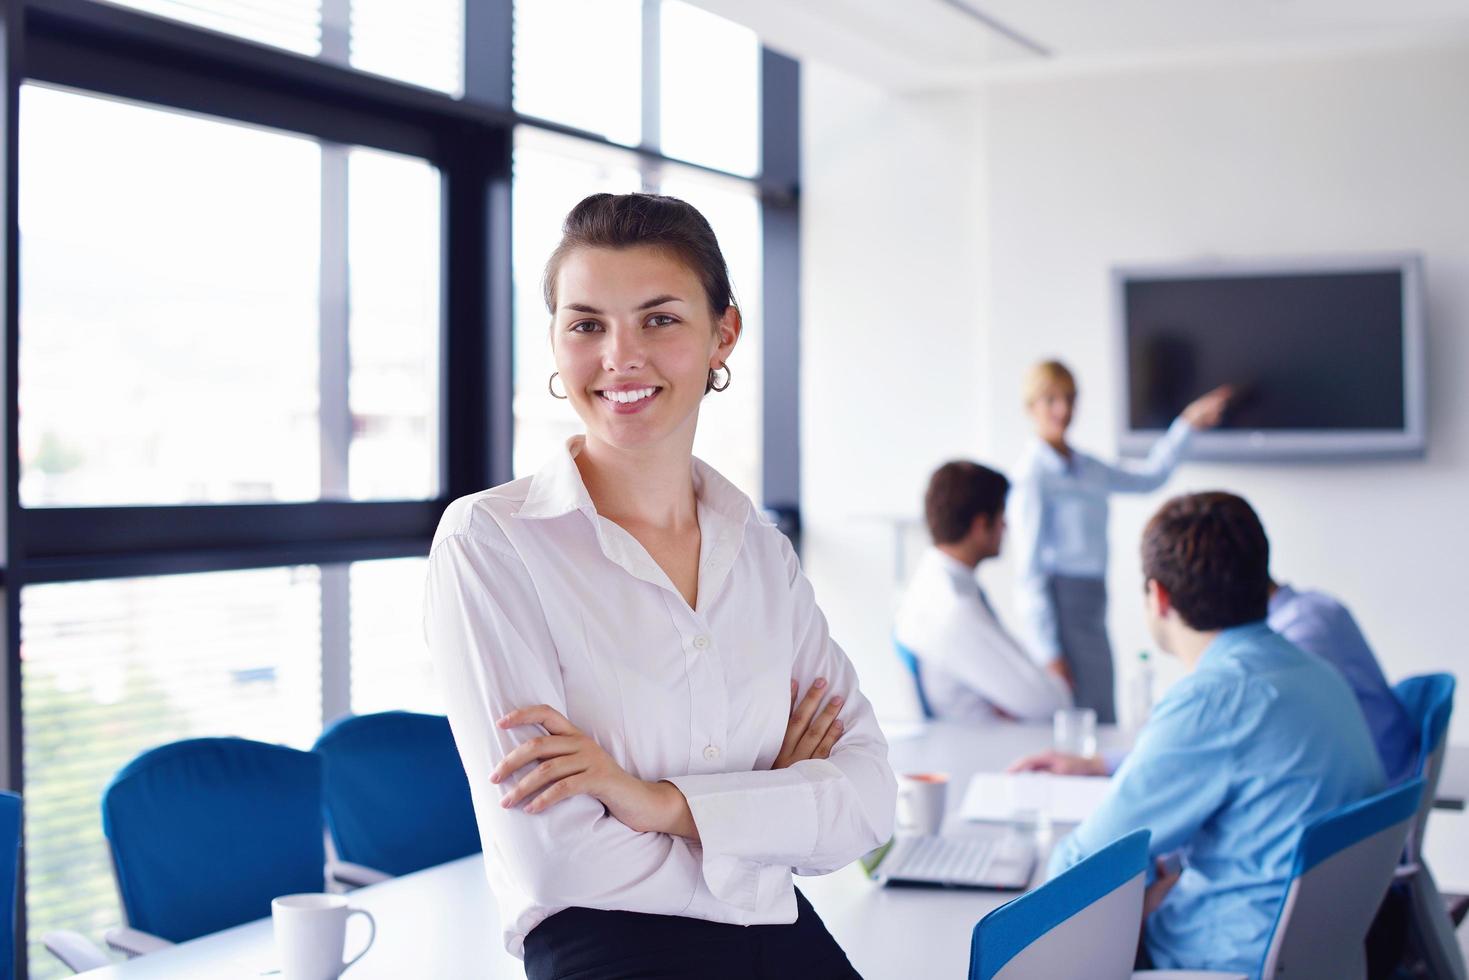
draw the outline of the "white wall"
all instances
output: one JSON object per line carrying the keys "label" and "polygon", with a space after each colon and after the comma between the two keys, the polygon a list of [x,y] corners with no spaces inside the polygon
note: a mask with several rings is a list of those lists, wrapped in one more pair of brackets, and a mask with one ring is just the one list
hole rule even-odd
{"label": "white wall", "polygon": [[[1460,379],[1469,373],[1469,106],[1469,47],[1451,45],[998,80],[974,95],[924,102],[887,98],[814,69],[808,74],[804,355],[805,514],[812,529],[811,573],[838,633],[866,674],[892,684],[885,642],[890,588],[873,563],[877,543],[841,518],[847,503],[917,510],[917,495],[933,462],[968,452],[1008,468],[1027,431],[1018,403],[1020,375],[1032,360],[1056,353],[1077,369],[1083,390],[1074,440],[1102,454],[1115,447],[1107,271],[1114,263],[1415,248],[1426,254],[1430,348],[1429,456],[1415,461],[1277,465],[1189,465],[1167,491],[1225,487],[1245,494],[1263,514],[1282,579],[1335,592],[1354,609],[1391,678],[1469,664],[1458,610],[1466,596],[1461,556],[1469,552],[1469,402]],[[1144,646],[1135,546],[1143,521],[1167,494],[1117,501],[1112,519],[1111,634],[1120,659]],[[990,570],[992,593],[1008,607],[1006,568]],[[1469,741],[1469,707],[1454,722],[1455,741]]]}
{"label": "white wall", "polygon": [[[1460,609],[1467,596],[1461,558],[1469,549],[1469,406],[1462,380],[1469,371],[1469,166],[1469,48],[1442,47],[991,84],[986,99],[992,343],[990,406],[999,458],[1012,459],[1026,433],[1016,406],[1023,368],[1041,355],[1060,354],[1078,371],[1083,393],[1075,435],[1077,444],[1106,452],[1115,447],[1114,386],[1107,307],[1107,268],[1116,262],[1177,260],[1208,254],[1239,256],[1415,249],[1425,253],[1429,320],[1429,454],[1423,461],[1318,464],[1188,466],[1167,491],[1220,487],[1242,493],[1258,508],[1272,540],[1275,572],[1284,580],[1335,592],[1353,608],[1390,677],[1469,665]],[[1166,493],[1117,501],[1111,526],[1111,634],[1119,658],[1145,646],[1136,545],[1142,525]],[[1457,740],[1469,739],[1468,696],[1453,728]]]}
{"label": "white wall", "polygon": [[925,474],[949,457],[977,453],[982,438],[984,263],[977,246],[982,239],[977,124],[971,97],[898,97],[830,68],[807,64],[803,76],[803,161],[802,464],[805,565],[836,636],[863,671],[864,688],[884,716],[915,714],[910,685],[890,649],[894,533],[884,515],[918,515]]}

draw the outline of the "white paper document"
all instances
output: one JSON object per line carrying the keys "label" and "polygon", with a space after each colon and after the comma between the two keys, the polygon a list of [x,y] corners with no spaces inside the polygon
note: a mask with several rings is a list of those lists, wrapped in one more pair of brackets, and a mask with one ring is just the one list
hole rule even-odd
{"label": "white paper document", "polygon": [[1008,822],[1017,819],[1033,819],[1043,813],[1054,823],[1080,823],[1098,807],[1110,786],[1111,778],[1091,776],[1063,776],[1046,773],[977,773],[970,779],[961,808],[961,815],[964,820]]}

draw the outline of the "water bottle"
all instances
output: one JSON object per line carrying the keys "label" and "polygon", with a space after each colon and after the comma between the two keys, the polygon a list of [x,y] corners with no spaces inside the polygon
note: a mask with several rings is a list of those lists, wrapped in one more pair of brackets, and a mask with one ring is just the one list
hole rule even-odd
{"label": "water bottle", "polygon": [[1128,713],[1130,726],[1133,731],[1138,731],[1145,725],[1150,716],[1153,703],[1153,672],[1148,651],[1144,650],[1138,653],[1138,661],[1129,685]]}

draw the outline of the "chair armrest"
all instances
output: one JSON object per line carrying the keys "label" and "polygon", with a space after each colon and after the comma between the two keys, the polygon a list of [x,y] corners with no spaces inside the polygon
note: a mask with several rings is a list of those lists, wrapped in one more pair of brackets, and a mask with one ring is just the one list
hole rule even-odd
{"label": "chair armrest", "polygon": [[44,947],[74,973],[81,973],[85,971],[107,966],[111,962],[105,953],[90,940],[79,933],[71,930],[57,930],[44,933],[42,939]]}
{"label": "chair armrest", "polygon": [[354,888],[389,880],[395,876],[367,866],[343,861],[331,861],[327,867],[327,877],[333,881]]}
{"label": "chair armrest", "polygon": [[1247,975],[1237,973],[1216,971],[1198,970],[1143,970],[1132,973],[1133,980],[1248,980]]}
{"label": "chair armrest", "polygon": [[126,927],[119,927],[107,930],[105,937],[108,946],[131,957],[140,956],[170,947],[174,944],[164,939],[142,931]]}

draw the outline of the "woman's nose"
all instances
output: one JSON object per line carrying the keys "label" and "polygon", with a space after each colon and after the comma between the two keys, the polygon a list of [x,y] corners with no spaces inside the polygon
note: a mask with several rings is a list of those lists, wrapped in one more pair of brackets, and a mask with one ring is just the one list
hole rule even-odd
{"label": "woman's nose", "polygon": [[603,350],[603,366],[605,370],[616,372],[628,372],[641,367],[646,359],[645,348],[640,330],[614,328],[607,333],[607,340]]}

